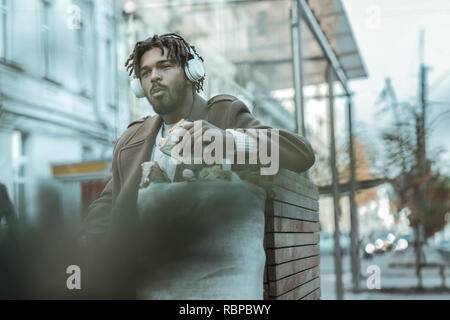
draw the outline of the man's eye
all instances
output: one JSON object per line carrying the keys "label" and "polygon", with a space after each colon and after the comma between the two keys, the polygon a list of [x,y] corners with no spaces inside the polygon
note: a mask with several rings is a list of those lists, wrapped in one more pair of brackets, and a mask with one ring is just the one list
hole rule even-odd
{"label": "man's eye", "polygon": [[170,68],[170,65],[162,65],[162,68],[165,69]]}
{"label": "man's eye", "polygon": [[144,71],[146,72],[142,73],[142,76],[145,77],[149,75],[151,73],[148,71]]}

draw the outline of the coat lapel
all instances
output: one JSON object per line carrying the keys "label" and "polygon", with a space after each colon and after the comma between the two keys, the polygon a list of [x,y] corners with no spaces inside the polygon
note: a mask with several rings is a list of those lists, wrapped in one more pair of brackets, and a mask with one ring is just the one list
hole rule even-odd
{"label": "coat lapel", "polygon": [[162,124],[162,118],[158,115],[155,116],[146,119],[142,125],[137,130],[134,134],[119,151],[118,158],[118,166],[120,179],[122,187],[127,186],[131,183],[133,187],[138,185],[140,176],[141,168],[140,163],[150,160],[151,153],[155,142],[156,136]]}
{"label": "coat lapel", "polygon": [[[150,160],[157,134],[162,124],[162,119],[160,115],[155,116],[147,119],[142,124],[119,151],[118,156],[118,167],[121,189],[125,188],[137,192],[138,187],[141,176],[141,163]],[[190,121],[201,120],[208,120],[208,109],[206,101],[197,94],[194,94],[194,100],[193,107],[190,114],[186,119]]]}

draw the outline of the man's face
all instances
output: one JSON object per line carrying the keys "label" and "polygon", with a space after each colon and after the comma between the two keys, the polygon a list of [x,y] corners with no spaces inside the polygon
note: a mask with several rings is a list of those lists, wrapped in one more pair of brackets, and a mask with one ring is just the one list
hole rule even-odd
{"label": "man's face", "polygon": [[140,67],[141,83],[147,98],[153,107],[156,113],[161,114],[169,114],[180,106],[186,96],[192,89],[192,85],[186,77],[181,67],[176,61],[170,60],[167,58],[168,49],[164,47],[164,53],[158,48],[154,48],[142,54]]}

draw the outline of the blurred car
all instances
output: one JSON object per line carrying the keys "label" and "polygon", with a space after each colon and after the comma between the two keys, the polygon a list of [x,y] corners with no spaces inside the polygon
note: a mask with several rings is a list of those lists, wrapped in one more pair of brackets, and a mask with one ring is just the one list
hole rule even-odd
{"label": "blurred car", "polygon": [[408,247],[409,246],[409,242],[405,239],[404,238],[400,238],[395,242],[394,247],[394,252],[399,253],[405,252],[405,251]]}
{"label": "blurred car", "polygon": [[412,233],[408,233],[410,234],[404,234],[398,235],[393,245],[393,251],[396,253],[403,253],[409,246],[414,241],[414,237]]}
{"label": "blurred car", "polygon": [[366,243],[363,250],[363,258],[368,259],[374,258],[373,257],[373,255],[375,251],[375,246],[371,243]]}
{"label": "blurred car", "polygon": [[365,244],[363,247],[363,257],[367,259],[371,258],[375,255],[379,255],[383,254],[388,251],[400,252],[406,249],[408,246],[409,241],[406,238],[410,239],[410,235],[400,236],[394,234],[394,232],[388,230],[380,233],[375,237],[374,236],[372,241],[366,240]]}
{"label": "blurred car", "polygon": [[443,240],[438,243],[437,248],[436,248],[442,258],[447,261],[450,261],[450,240]]}
{"label": "blurred car", "polygon": [[375,254],[384,254],[386,252],[387,248],[386,244],[384,240],[380,238],[377,238],[373,243],[375,248],[374,253]]}

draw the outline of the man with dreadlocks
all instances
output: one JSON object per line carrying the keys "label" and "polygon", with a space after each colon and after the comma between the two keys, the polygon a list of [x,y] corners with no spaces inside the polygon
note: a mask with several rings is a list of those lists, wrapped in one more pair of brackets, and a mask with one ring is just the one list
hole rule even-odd
{"label": "man with dreadlocks", "polygon": [[[143,93],[157,114],[151,117],[146,117],[132,122],[116,143],[113,154],[112,169],[112,177],[105,187],[99,199],[93,202],[89,208],[82,235],[85,244],[99,242],[106,234],[111,235],[109,248],[115,248],[111,254],[116,257],[116,265],[123,266],[133,260],[132,255],[127,255],[134,246],[131,235],[137,221],[137,195],[141,174],[141,164],[159,156],[155,143],[158,137],[162,136],[181,119],[186,119],[191,123],[184,127],[194,136],[196,128],[207,129],[213,128],[220,131],[225,137],[231,133],[236,139],[240,137],[234,129],[265,129],[270,131],[270,127],[262,125],[252,115],[244,103],[232,95],[218,95],[206,101],[198,94],[203,88],[204,73],[192,69],[192,60],[203,60],[193,46],[189,45],[183,38],[175,34],[155,35],[143,41],[137,42],[134,49],[125,64],[130,75],[136,78]],[[304,138],[284,130],[279,130],[279,143],[276,147],[279,151],[280,167],[297,172],[303,172],[309,169],[315,161],[314,154],[309,144]],[[116,287],[105,287],[103,282],[104,295],[111,296],[115,293],[105,291],[117,289],[116,293],[120,292],[119,297],[132,297],[133,293],[133,286],[128,287],[129,296],[124,292],[124,283],[130,283],[130,274],[111,267],[109,278],[116,278]],[[180,169],[177,167],[173,180],[180,179]],[[119,259],[114,255],[120,251]],[[100,273],[106,278],[104,269]],[[117,279],[120,274],[123,279]]]}

